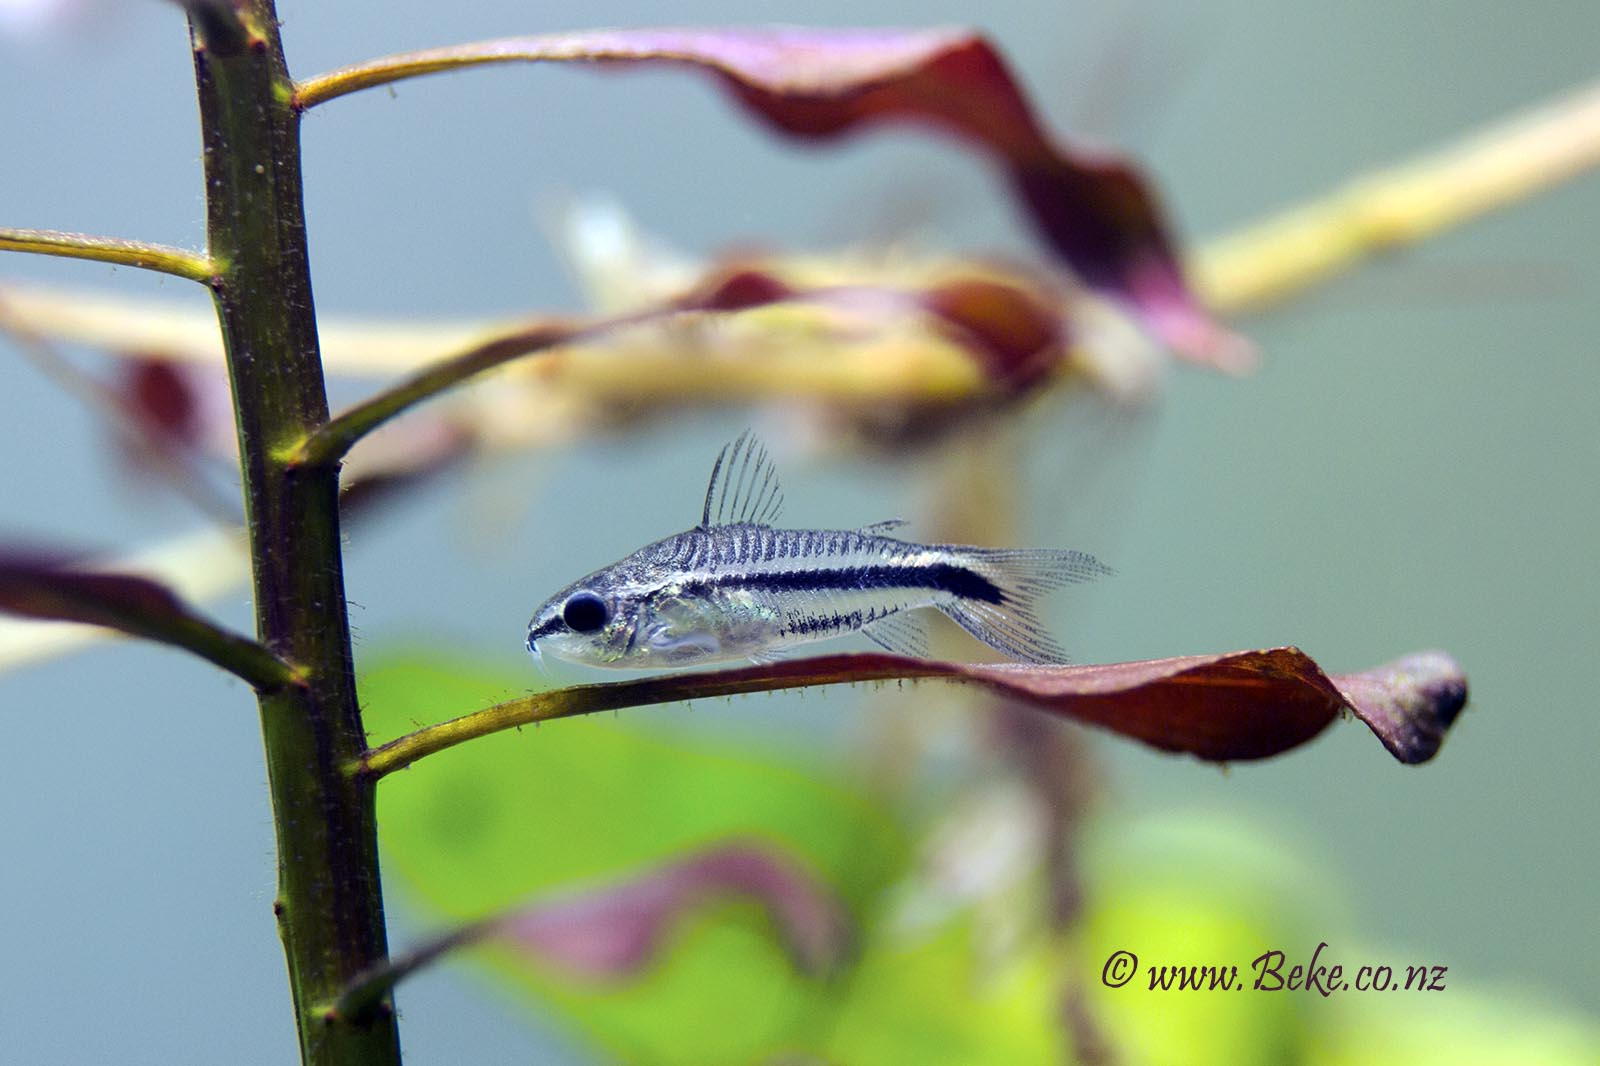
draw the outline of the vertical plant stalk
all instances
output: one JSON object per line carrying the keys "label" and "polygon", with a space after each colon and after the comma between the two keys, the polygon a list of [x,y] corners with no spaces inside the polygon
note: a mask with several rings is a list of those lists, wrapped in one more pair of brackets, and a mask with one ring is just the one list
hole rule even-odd
{"label": "vertical plant stalk", "polygon": [[210,255],[215,265],[214,296],[225,344],[238,430],[259,640],[300,670],[306,683],[260,697],[260,707],[277,842],[279,884],[275,908],[284,945],[303,1061],[308,1065],[399,1063],[398,1029],[388,1003],[358,1024],[329,1017],[327,1010],[346,983],[387,956],[376,841],[373,781],[342,772],[365,749],[352,668],[337,508],[337,467],[292,469],[284,459],[328,418],[310,283],[302,197],[298,124],[272,0],[240,0],[230,5],[191,4],[190,24],[202,125]]}

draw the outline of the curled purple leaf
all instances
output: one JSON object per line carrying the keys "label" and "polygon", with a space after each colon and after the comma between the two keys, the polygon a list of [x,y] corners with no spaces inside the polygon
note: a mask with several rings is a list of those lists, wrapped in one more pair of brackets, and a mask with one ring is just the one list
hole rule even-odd
{"label": "curled purple leaf", "polygon": [[178,616],[186,610],[170,589],[148,579],[132,575],[94,572],[78,569],[67,559],[40,552],[13,549],[0,554],[0,611],[43,620],[80,622],[131,632],[153,619]]}
{"label": "curled purple leaf", "polygon": [[670,929],[691,911],[722,899],[741,898],[757,901],[768,913],[790,958],[799,969],[809,974],[824,974],[843,960],[849,942],[846,912],[834,892],[805,870],[767,845],[745,842],[722,845],[615,883],[561,899],[543,901],[495,920],[491,937],[531,954],[535,959],[585,977],[615,979],[635,974],[654,962]]}
{"label": "curled purple leaf", "polygon": [[655,962],[672,927],[696,909],[725,899],[747,899],[762,905],[772,921],[782,945],[798,969],[812,975],[825,975],[842,964],[850,947],[851,929],[847,909],[832,889],[768,844],[733,840],[608,884],[534,903],[452,929],[375,966],[351,981],[328,1012],[330,1017],[354,1020],[368,1016],[402,979],[461,947],[494,942],[583,979],[614,981],[636,975]]}
{"label": "curled purple leaf", "polygon": [[231,672],[265,691],[293,683],[293,670],[264,647],[247,638],[224,629],[196,614],[164,585],[141,576],[86,570],[44,553],[0,549],[0,612],[48,621],[66,621],[106,627],[129,635],[183,648]]}
{"label": "curled purple leaf", "polygon": [[197,446],[202,438],[201,403],[194,381],[195,369],[169,360],[136,356],[124,361],[121,367],[121,391],[128,411],[138,424],[157,436],[190,446]]}
{"label": "curled purple leaf", "polygon": [[1458,664],[1443,651],[1429,651],[1406,656],[1380,667],[1354,674],[1336,675],[1331,679],[1357,716],[1368,725],[1395,757],[1404,763],[1419,763],[1430,759],[1441,747],[1444,735],[1465,705],[1468,697],[1466,679]]}
{"label": "curled purple leaf", "polygon": [[1047,133],[1017,80],[990,40],[967,29],[645,29],[583,32],[500,39],[395,56],[329,73],[300,84],[296,99],[305,108],[344,93],[402,78],[483,63],[585,61],[609,65],[668,64],[706,70],[758,120],[792,137],[827,140],[879,125],[923,126],[953,137],[987,155],[1005,172],[1018,200],[1046,245],[1090,286],[1127,303],[1156,334],[1184,355],[1216,366],[1239,367],[1249,346],[1215,322],[1200,305],[1184,279],[1176,247],[1154,192],[1138,170],[1115,154],[1062,145]]}
{"label": "curled purple leaf", "polygon": [[776,275],[756,267],[737,266],[710,275],[694,289],[678,299],[675,305],[686,310],[717,311],[735,311],[757,308],[792,298],[797,294],[795,289]]}
{"label": "curled purple leaf", "polygon": [[207,453],[226,459],[236,458],[236,436],[228,377],[220,367],[194,364],[154,355],[134,355],[121,361],[113,390],[134,427],[154,442],[191,452]]}

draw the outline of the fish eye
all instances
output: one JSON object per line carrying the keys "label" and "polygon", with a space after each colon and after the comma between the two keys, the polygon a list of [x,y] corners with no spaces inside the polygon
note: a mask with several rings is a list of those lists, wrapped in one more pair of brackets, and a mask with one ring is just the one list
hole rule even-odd
{"label": "fish eye", "polygon": [[575,593],[566,600],[562,608],[562,619],[570,630],[580,633],[594,632],[604,626],[609,618],[610,612],[605,602],[596,594],[586,591],[580,591]]}

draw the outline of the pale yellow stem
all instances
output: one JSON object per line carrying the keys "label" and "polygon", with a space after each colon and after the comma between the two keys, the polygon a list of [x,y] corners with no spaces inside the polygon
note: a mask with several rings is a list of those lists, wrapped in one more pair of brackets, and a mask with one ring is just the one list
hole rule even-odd
{"label": "pale yellow stem", "polygon": [[1530,196],[1600,165],[1600,84],[1592,85],[1543,107],[1483,131],[1458,144],[1408,164],[1362,177],[1324,197],[1202,246],[1192,263],[1192,273],[1203,300],[1223,315],[1239,316],[1287,300],[1356,266],[1373,255],[1422,240]]}

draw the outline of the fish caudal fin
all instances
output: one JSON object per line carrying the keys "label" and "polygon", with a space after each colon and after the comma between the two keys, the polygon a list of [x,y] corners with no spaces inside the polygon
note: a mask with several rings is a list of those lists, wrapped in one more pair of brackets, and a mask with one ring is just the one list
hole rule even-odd
{"label": "fish caudal fin", "polygon": [[1069,660],[1037,615],[1037,601],[1044,592],[1111,574],[1115,571],[1084,552],[1047,549],[995,549],[952,547],[963,565],[982,577],[995,591],[992,596],[959,595],[954,601],[936,605],[975,638],[1021,662],[1058,665]]}

